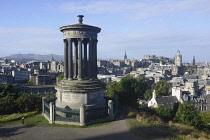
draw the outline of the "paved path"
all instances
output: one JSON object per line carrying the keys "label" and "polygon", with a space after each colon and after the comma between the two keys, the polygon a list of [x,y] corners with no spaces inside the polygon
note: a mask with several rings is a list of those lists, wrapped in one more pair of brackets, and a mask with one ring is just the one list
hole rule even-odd
{"label": "paved path", "polygon": [[146,140],[142,138],[137,136],[130,132],[126,126],[124,118],[123,120],[120,120],[112,122],[106,125],[88,128],[80,128],[60,127],[33,127],[21,125],[20,123],[13,124],[1,127],[0,128],[0,139],[7,140],[59,140]]}

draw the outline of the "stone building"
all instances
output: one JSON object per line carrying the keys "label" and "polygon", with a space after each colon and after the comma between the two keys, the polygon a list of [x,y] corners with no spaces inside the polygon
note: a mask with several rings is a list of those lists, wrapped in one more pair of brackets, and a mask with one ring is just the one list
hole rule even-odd
{"label": "stone building", "polygon": [[182,60],[182,56],[179,50],[178,50],[176,55],[174,59],[174,66],[172,68],[172,75],[177,76],[178,76],[182,75],[183,71]]}
{"label": "stone building", "polygon": [[3,84],[13,84],[13,77],[10,75],[4,74],[0,74],[0,85]]}
{"label": "stone building", "polygon": [[30,74],[33,72],[29,71],[25,70],[27,69],[22,69],[20,70],[14,70],[12,71],[12,75],[14,78],[14,82],[16,83],[25,84],[29,81],[30,77]]}
{"label": "stone building", "polygon": [[34,74],[30,74],[30,82],[31,80],[33,84],[36,85],[52,85],[56,83],[56,78],[59,73],[56,73],[48,72],[48,70],[42,69],[34,69]]}
{"label": "stone building", "polygon": [[155,89],[153,92],[152,99],[148,101],[148,107],[153,107],[157,108],[159,106],[157,105],[162,105],[166,108],[170,108],[174,106],[175,103],[178,103],[178,100],[176,96],[167,96],[157,97],[155,91]]}
{"label": "stone building", "polygon": [[210,111],[210,94],[207,95],[203,98],[202,99],[197,101],[196,106],[198,110],[203,111]]}
{"label": "stone building", "polygon": [[182,67],[182,56],[179,50],[178,49],[176,56],[175,55],[175,60],[174,61],[176,66],[181,67]]}

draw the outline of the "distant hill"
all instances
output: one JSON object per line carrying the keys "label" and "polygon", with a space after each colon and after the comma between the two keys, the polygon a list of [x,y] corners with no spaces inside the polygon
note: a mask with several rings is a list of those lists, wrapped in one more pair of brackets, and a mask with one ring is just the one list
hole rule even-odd
{"label": "distant hill", "polygon": [[29,61],[35,60],[40,61],[45,61],[52,60],[52,55],[54,58],[54,60],[59,61],[63,60],[61,61],[63,61],[64,58],[63,57],[65,56],[61,55],[50,54],[46,55],[32,54],[11,54],[13,55],[2,57],[1,59],[7,58],[8,60],[12,60],[24,62]]}

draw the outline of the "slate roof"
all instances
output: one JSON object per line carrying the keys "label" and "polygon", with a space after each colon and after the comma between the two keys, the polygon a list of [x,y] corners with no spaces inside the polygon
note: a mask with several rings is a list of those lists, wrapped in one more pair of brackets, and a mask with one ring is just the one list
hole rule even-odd
{"label": "slate roof", "polygon": [[158,97],[156,98],[157,104],[161,104],[162,105],[166,108],[170,108],[173,107],[174,104],[178,102],[178,100],[176,96],[164,96],[162,97]]}
{"label": "slate roof", "polygon": [[198,76],[196,75],[190,75],[186,78],[189,79],[198,79]]}

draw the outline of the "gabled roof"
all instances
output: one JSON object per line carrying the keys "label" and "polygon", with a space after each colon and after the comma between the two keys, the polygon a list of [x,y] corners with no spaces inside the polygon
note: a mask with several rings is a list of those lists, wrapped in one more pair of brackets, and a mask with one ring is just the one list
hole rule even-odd
{"label": "gabled roof", "polygon": [[162,97],[158,97],[156,98],[157,104],[161,104],[162,105],[166,108],[170,108],[174,106],[174,104],[178,102],[178,100],[176,96],[164,96]]}

